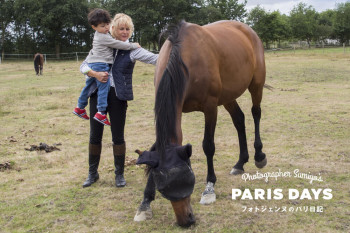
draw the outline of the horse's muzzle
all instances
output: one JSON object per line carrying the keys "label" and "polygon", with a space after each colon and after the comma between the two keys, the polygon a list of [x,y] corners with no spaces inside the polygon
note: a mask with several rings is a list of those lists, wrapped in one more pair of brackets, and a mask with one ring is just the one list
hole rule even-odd
{"label": "horse's muzzle", "polygon": [[189,227],[193,224],[195,223],[195,219],[190,202],[190,197],[191,196],[187,197],[178,201],[171,201],[171,203],[175,213],[178,225],[182,227]]}

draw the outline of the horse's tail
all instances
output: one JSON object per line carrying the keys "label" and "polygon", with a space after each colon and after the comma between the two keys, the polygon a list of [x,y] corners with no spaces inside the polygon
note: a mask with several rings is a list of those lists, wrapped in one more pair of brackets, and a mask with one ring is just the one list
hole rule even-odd
{"label": "horse's tail", "polygon": [[155,104],[156,141],[156,149],[160,154],[164,154],[166,146],[173,140],[177,141],[176,126],[176,121],[177,107],[182,107],[180,104],[183,100],[184,91],[186,82],[186,78],[188,75],[188,70],[181,57],[181,29],[186,22],[182,20],[177,26],[167,30],[168,38],[172,45],[167,66],[162,77],[157,90]]}

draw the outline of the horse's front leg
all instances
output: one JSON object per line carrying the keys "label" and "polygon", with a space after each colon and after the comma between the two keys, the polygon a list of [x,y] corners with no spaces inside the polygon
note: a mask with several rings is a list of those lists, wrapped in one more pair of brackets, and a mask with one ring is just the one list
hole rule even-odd
{"label": "horse's front leg", "polygon": [[215,152],[215,148],[214,137],[216,125],[217,117],[217,106],[216,106],[204,111],[205,117],[205,131],[204,138],[202,146],[205,154],[207,158],[207,184],[200,201],[201,204],[210,204],[216,201],[216,197],[215,193],[214,186],[216,182],[216,177],[214,169],[213,161],[213,157]]}
{"label": "horse's front leg", "polygon": [[34,65],[35,70],[37,77],[39,74],[39,68],[35,63]]}
{"label": "horse's front leg", "polygon": [[155,185],[152,174],[150,172],[149,174],[145,190],[144,191],[144,195],[143,200],[140,205],[138,209],[134,218],[134,221],[140,222],[138,221],[144,221],[152,218],[153,214],[150,206],[151,202],[155,199]]}

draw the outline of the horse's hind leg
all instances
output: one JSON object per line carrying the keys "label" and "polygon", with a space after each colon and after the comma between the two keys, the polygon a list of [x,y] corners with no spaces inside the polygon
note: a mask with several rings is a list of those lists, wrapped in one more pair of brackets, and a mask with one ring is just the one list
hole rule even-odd
{"label": "horse's hind leg", "polygon": [[263,88],[263,84],[258,85],[253,83],[249,86],[249,90],[251,94],[252,100],[253,105],[251,111],[253,116],[255,127],[255,139],[254,143],[255,153],[254,160],[255,158],[255,165],[259,168],[263,168],[267,163],[266,155],[262,152],[263,145],[260,136],[260,129],[261,109],[260,105],[262,98]]}
{"label": "horse's hind leg", "polygon": [[134,221],[141,222],[139,221],[144,221],[152,218],[153,214],[151,209],[150,204],[155,198],[155,185],[152,174],[150,173],[148,178],[146,187],[144,191],[144,196],[143,200],[140,205],[134,218]]}
{"label": "horse's hind leg", "polygon": [[229,113],[231,117],[238,134],[240,150],[239,159],[235,166],[231,170],[230,174],[236,175],[244,173],[244,169],[243,167],[246,162],[248,162],[249,156],[247,146],[246,136],[245,123],[245,116],[235,99],[233,102],[224,105],[225,108]]}
{"label": "horse's hind leg", "polygon": [[42,75],[43,69],[43,65],[40,65],[40,75]]}

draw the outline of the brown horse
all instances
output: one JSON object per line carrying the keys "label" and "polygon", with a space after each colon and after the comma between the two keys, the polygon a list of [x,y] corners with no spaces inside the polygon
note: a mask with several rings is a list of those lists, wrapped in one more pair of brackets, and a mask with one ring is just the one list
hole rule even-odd
{"label": "brown horse", "polygon": [[[36,74],[37,76],[42,75],[43,69],[44,58],[42,54],[38,53],[37,52],[34,56],[34,66]],[[39,72],[40,70],[40,74]]]}
{"label": "brown horse", "polygon": [[216,200],[214,189],[216,178],[213,163],[213,157],[215,152],[214,135],[217,120],[218,106],[223,105],[230,115],[238,133],[240,149],[239,159],[229,174],[241,174],[245,171],[243,167],[249,158],[246,139],[244,114],[235,100],[248,89],[252,98],[252,113],[255,125],[255,163],[258,168],[264,167],[267,162],[266,157],[262,150],[263,146],[260,137],[259,126],[261,115],[260,105],[262,98],[266,72],[263,46],[257,34],[245,24],[233,21],[222,21],[203,26],[182,22],[170,32],[167,40],[161,48],[156,68],[155,77],[156,98],[155,105],[156,143],[149,154],[142,154],[138,162],[152,166],[144,194],[144,198],[135,216],[134,221],[141,221],[151,218],[152,214],[149,202],[153,201],[156,187],[166,199],[171,201],[179,226],[189,226],[195,222],[190,202],[190,196],[193,190],[194,178],[190,164],[186,167],[185,163],[176,162],[183,165],[170,165],[176,161],[187,161],[192,152],[189,148],[178,150],[182,144],[181,116],[183,112],[200,111],[204,113],[205,121],[205,127],[204,138],[202,146],[207,159],[207,185],[202,195],[201,204],[210,204]]}

